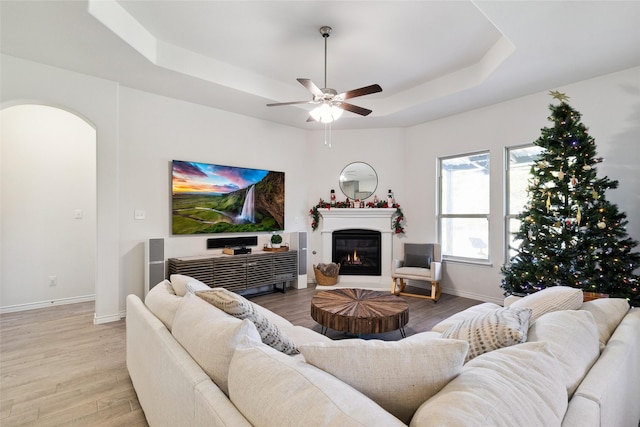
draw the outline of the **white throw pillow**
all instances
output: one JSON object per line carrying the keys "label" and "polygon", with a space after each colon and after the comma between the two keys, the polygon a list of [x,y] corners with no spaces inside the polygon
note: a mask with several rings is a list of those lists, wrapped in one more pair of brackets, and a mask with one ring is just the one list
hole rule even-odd
{"label": "white throw pillow", "polygon": [[553,312],[543,315],[530,328],[528,334],[528,341],[542,341],[547,343],[550,351],[559,361],[569,398],[571,398],[584,377],[600,355],[598,331],[592,314],[587,311],[577,310],[566,310]]}
{"label": "white throw pillow", "polygon": [[205,284],[197,280],[189,281],[186,285],[186,292],[194,294],[198,291],[204,291],[214,289],[219,289],[217,288],[212,288]]}
{"label": "white throw pillow", "polygon": [[229,314],[240,319],[247,319],[253,322],[257,329],[261,337],[263,343],[277,350],[289,355],[298,353],[298,350],[294,342],[284,335],[276,324],[270,321],[260,310],[256,309],[255,305],[243,297],[233,292],[223,289],[218,290],[202,291],[196,292],[196,295],[211,304]]}
{"label": "white throw pillow", "polygon": [[287,356],[267,346],[236,350],[231,363],[229,373],[229,395],[232,402],[253,426],[260,427],[318,427],[322,426],[349,427],[389,427],[406,425],[379,406],[373,401],[350,386],[331,375],[295,357]]}
{"label": "white throw pillow", "polygon": [[624,316],[626,315],[630,308],[628,301],[621,298],[601,298],[582,303],[580,310],[589,311],[593,316],[598,329],[600,345],[601,350],[605,347],[611,336]]}
{"label": "white throw pillow", "polygon": [[151,312],[171,331],[175,315],[182,298],[177,296],[171,284],[168,280],[165,280],[151,288],[145,297],[144,303]]}
{"label": "white throw pillow", "polygon": [[476,317],[481,314],[484,314],[502,307],[494,303],[482,303],[477,305],[470,307],[447,318],[443,320],[434,326],[431,331],[442,333],[444,332],[452,326],[460,323],[463,321]]}
{"label": "white throw pillow", "polygon": [[208,290],[210,287],[194,278],[189,276],[178,274],[171,274],[170,279],[171,283],[175,291],[176,295],[180,296],[184,296],[187,292],[187,284],[191,282],[196,282],[207,287]]}
{"label": "white throw pillow", "polygon": [[576,310],[580,308],[583,302],[583,294],[582,290],[565,286],[552,286],[526,296],[519,300],[512,303],[509,307],[519,307],[530,308],[532,311],[530,322],[532,324],[541,316],[552,311],[569,310]]}
{"label": "white throw pillow", "polygon": [[466,340],[469,344],[469,351],[466,358],[466,362],[487,352],[521,343],[526,341],[531,310],[526,308],[502,307],[457,323],[441,334],[443,338],[448,338]]}
{"label": "white throw pillow", "polygon": [[558,362],[548,349],[546,344],[541,342],[531,342],[497,350],[480,356],[467,363],[460,374],[450,382],[436,395],[424,403],[416,412],[411,422],[410,427],[419,427],[516,426],[560,426],[568,405],[566,389],[562,381]]}
{"label": "white throw pillow", "polygon": [[[237,347],[261,345],[260,337],[253,323],[248,320],[242,320],[234,318],[192,294],[185,294],[176,313],[172,333],[174,337],[224,393],[228,394],[228,374],[230,362]],[[160,371],[157,375],[163,375]]]}
{"label": "white throw pillow", "polygon": [[377,340],[350,339],[330,342],[300,345],[299,349],[307,362],[329,373],[363,393],[405,423],[409,423],[413,414],[422,403],[440,390],[461,371],[469,345],[465,341],[434,338],[429,334],[417,334],[397,342],[388,342]]}

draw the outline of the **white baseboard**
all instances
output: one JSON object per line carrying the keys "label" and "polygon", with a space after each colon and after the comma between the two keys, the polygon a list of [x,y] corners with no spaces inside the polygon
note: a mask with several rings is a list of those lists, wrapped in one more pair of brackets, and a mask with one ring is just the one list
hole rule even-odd
{"label": "white baseboard", "polygon": [[95,325],[113,322],[118,321],[126,317],[126,311],[123,311],[117,314],[105,316],[96,316],[94,313],[94,323]]}
{"label": "white baseboard", "polygon": [[478,294],[470,292],[462,291],[454,289],[442,287],[442,292],[448,294],[461,297],[467,298],[484,302],[489,302],[494,303],[502,306],[504,302],[504,298],[489,297],[485,295]]}
{"label": "white baseboard", "polygon": [[49,307],[58,305],[62,305],[78,303],[82,302],[95,301],[95,294],[91,295],[88,295],[76,297],[64,298],[47,301],[13,305],[10,306],[0,307],[0,314],[24,311],[37,309]]}

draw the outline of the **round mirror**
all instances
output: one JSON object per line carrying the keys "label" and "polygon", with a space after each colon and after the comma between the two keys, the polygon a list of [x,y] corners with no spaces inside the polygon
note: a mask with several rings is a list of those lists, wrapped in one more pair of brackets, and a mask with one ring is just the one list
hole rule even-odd
{"label": "round mirror", "polygon": [[377,175],[375,171],[369,164],[361,162],[355,162],[347,165],[341,172],[339,180],[340,187],[345,196],[353,200],[358,199],[363,200],[371,196],[375,191],[377,187],[378,181]]}

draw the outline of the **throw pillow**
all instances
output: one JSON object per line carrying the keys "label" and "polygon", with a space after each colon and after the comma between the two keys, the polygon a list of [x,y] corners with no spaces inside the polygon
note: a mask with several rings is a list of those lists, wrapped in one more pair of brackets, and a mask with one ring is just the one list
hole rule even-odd
{"label": "throw pillow", "polygon": [[521,343],[526,341],[531,309],[507,307],[499,308],[464,321],[451,327],[442,334],[442,338],[449,338],[466,340],[469,344],[469,351],[466,358],[466,362],[486,352]]}
{"label": "throw pillow", "polygon": [[260,427],[318,427],[322,426],[359,427],[388,427],[405,425],[363,394],[331,375],[295,357],[287,356],[266,346],[261,346],[247,349],[240,349],[234,354],[229,371],[229,394],[231,401],[253,426]]}
{"label": "throw pillow", "polygon": [[577,310],[567,310],[548,313],[538,319],[535,324],[531,326],[528,332],[528,341],[541,341],[546,342],[551,353],[558,359],[569,397],[571,398],[584,377],[600,355],[598,331],[592,314],[587,311]]}
{"label": "throw pillow", "polygon": [[541,316],[552,311],[569,310],[576,310],[580,308],[583,302],[583,294],[581,289],[573,288],[565,286],[552,286],[539,291],[512,303],[510,307],[530,308],[532,312],[530,323],[533,324]]}
{"label": "throw pillow", "polygon": [[624,316],[626,315],[630,307],[626,299],[619,298],[602,298],[582,303],[580,310],[589,311],[593,316],[598,329],[600,345],[601,350],[605,347],[611,336]]}
{"label": "throw pillow", "polygon": [[178,274],[171,274],[170,279],[171,283],[175,291],[176,295],[180,296],[184,296],[187,292],[187,284],[191,282],[196,282],[202,285],[209,287],[205,284],[192,277],[184,275]]}
{"label": "throw pillow", "polygon": [[239,320],[214,307],[192,294],[185,294],[176,313],[173,327],[172,334],[202,369],[224,393],[228,395],[228,378],[229,366],[235,350],[239,347],[261,345],[260,337],[253,323],[248,320]]}
{"label": "throw pillow", "polygon": [[411,254],[405,254],[404,263],[404,267],[411,267],[430,268],[431,262],[431,257],[425,255]]}
{"label": "throw pillow", "polygon": [[370,398],[399,419],[408,424],[414,413],[421,404],[439,391],[461,371],[468,347],[465,341],[434,338],[429,334],[417,334],[397,342],[355,339],[301,345],[299,348],[306,361],[350,385]]}
{"label": "throw pillow", "polygon": [[431,330],[435,332],[443,333],[452,326],[461,323],[461,322],[495,310],[501,308],[498,304],[492,303],[483,303],[470,307],[447,318],[434,326]]}
{"label": "throw pillow", "polygon": [[218,288],[212,288],[205,284],[199,281],[195,280],[191,281],[186,284],[186,292],[194,294],[198,291],[202,291],[214,289],[220,289]]}
{"label": "throw pillow", "polygon": [[254,304],[244,298],[240,295],[225,289],[219,289],[208,291],[197,291],[196,295],[218,308],[231,315],[240,319],[247,319],[253,322],[261,336],[262,342],[275,349],[289,355],[299,353],[295,343],[283,334],[275,323],[272,322],[258,310],[255,308]]}
{"label": "throw pillow", "polygon": [[147,307],[167,328],[170,332],[172,330],[172,326],[176,312],[182,299],[176,295],[172,286],[168,280],[165,280],[151,288],[145,297],[144,303]]}
{"label": "throw pillow", "polygon": [[438,394],[427,401],[417,410],[411,422],[412,426],[560,426],[568,405],[566,390],[561,378],[558,362],[548,349],[546,344],[541,342],[531,342],[497,350],[480,356],[467,363],[461,373],[444,387]]}

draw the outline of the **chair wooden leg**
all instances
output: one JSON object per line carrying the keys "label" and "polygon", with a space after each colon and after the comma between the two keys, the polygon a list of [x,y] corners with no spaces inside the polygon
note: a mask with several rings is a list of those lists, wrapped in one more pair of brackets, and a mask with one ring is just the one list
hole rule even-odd
{"label": "chair wooden leg", "polygon": [[441,293],[441,289],[440,284],[439,282],[432,282],[431,296],[434,301],[434,303],[437,302],[440,297]]}
{"label": "chair wooden leg", "polygon": [[415,297],[432,300],[435,304],[441,296],[441,288],[439,282],[431,282],[431,291],[430,295],[417,294],[404,292],[406,284],[403,278],[393,278],[393,283],[391,289],[391,293],[395,295],[400,295],[404,296]]}
{"label": "chair wooden leg", "polygon": [[[406,285],[405,286],[404,279],[402,278],[393,278],[393,282],[391,290],[391,293],[395,295],[400,295],[403,291]],[[400,281],[399,286],[398,284],[398,280]]]}
{"label": "chair wooden leg", "polygon": [[402,292],[404,291],[406,285],[404,281],[404,278],[400,278],[400,284],[399,291]]}

